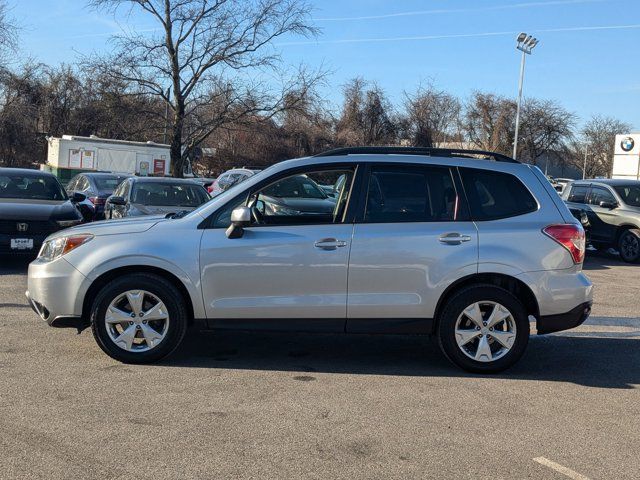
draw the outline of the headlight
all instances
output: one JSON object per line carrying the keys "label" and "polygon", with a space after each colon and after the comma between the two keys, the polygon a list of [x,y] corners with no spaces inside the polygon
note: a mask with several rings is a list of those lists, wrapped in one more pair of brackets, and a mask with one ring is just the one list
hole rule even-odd
{"label": "headlight", "polygon": [[45,241],[39,253],[38,258],[48,261],[52,261],[71,251],[94,238],[94,236],[90,234],[79,234],[77,235],[65,236]]}
{"label": "headlight", "polygon": [[275,215],[289,215],[293,216],[302,215],[302,212],[291,208],[275,204],[268,204],[271,209]]}
{"label": "headlight", "polygon": [[77,225],[81,223],[83,221],[80,219],[75,219],[71,220],[62,220],[56,221],[57,225],[63,228],[65,228]]}

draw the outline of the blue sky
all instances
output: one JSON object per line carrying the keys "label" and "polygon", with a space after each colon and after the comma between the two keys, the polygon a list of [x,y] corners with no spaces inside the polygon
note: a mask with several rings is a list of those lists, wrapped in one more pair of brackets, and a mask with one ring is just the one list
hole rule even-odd
{"label": "blue sky", "polygon": [[[284,39],[277,43],[285,62],[295,64],[303,62],[311,66],[323,65],[333,72],[323,93],[330,102],[337,103],[340,98],[340,88],[350,77],[359,76],[378,83],[396,103],[402,101],[404,90],[411,91],[421,82],[432,81],[439,87],[464,98],[476,89],[515,97],[520,57],[515,49],[515,36],[520,31],[533,33],[541,42],[527,61],[525,96],[555,99],[583,119],[593,114],[611,115],[631,124],[635,130],[640,130],[640,0],[313,0],[315,24],[323,31],[317,39]],[[78,54],[109,49],[108,35],[118,29],[118,23],[132,22],[139,29],[154,27],[150,20],[138,15],[128,20],[89,10],[83,0],[13,0],[12,14],[22,26],[20,55],[53,65],[63,62],[73,63]]]}

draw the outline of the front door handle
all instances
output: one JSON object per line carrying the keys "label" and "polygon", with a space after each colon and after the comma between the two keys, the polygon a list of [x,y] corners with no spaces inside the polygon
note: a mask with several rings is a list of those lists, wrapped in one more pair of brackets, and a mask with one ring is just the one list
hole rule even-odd
{"label": "front door handle", "polygon": [[459,245],[464,242],[467,242],[471,240],[471,236],[457,233],[448,233],[440,236],[438,240],[442,243],[450,245]]}
{"label": "front door handle", "polygon": [[315,242],[314,245],[317,248],[324,250],[335,250],[339,247],[345,247],[347,244],[347,242],[342,240],[338,240],[334,238],[326,238]]}

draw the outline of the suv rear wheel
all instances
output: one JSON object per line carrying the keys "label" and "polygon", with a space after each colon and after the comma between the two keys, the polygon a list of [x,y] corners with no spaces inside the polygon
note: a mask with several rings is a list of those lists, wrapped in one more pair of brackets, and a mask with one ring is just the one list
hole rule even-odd
{"label": "suv rear wheel", "polygon": [[621,257],[625,262],[636,263],[640,260],[640,229],[629,229],[620,234],[618,249]]}
{"label": "suv rear wheel", "polygon": [[181,294],[170,282],[160,276],[149,274],[132,274],[111,281],[100,291],[93,304],[91,318],[93,335],[101,349],[114,359],[127,363],[147,363],[159,360],[173,352],[181,342],[186,332],[188,314]]}
{"label": "suv rear wheel", "polygon": [[450,361],[468,371],[480,373],[492,373],[501,371],[513,365],[522,356],[528,342],[530,330],[528,316],[521,302],[507,290],[491,285],[476,285],[462,289],[449,299],[442,311],[438,325],[437,338],[442,351]]}

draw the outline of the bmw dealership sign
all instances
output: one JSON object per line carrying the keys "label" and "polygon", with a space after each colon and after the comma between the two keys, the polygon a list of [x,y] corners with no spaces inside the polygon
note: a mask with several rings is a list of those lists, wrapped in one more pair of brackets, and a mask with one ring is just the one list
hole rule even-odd
{"label": "bmw dealership sign", "polygon": [[613,162],[612,177],[631,180],[640,180],[640,134],[623,134],[621,135],[616,135]]}

